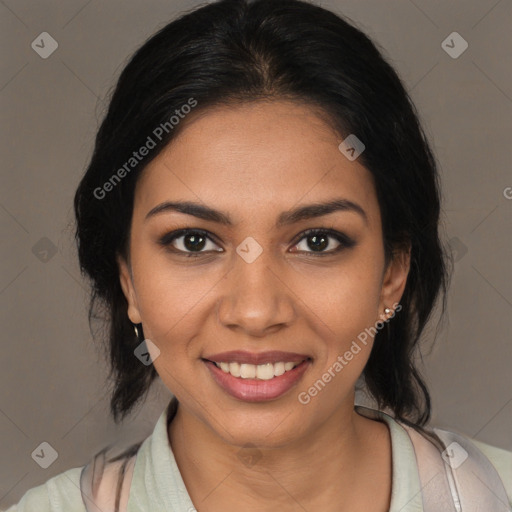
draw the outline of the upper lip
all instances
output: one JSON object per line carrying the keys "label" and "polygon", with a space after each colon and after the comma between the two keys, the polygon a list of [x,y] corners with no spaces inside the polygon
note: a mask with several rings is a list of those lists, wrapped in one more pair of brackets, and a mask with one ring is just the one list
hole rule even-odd
{"label": "upper lip", "polygon": [[286,362],[297,362],[299,363],[310,358],[307,355],[289,352],[277,351],[271,351],[255,353],[246,351],[236,350],[211,355],[203,358],[216,363],[224,362],[228,363],[232,362],[236,362],[244,364],[250,364],[257,365],[269,363]]}

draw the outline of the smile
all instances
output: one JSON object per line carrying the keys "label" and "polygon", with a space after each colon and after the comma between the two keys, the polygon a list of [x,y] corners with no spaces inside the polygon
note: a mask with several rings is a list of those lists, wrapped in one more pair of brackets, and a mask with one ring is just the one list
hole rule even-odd
{"label": "smile", "polygon": [[235,362],[229,363],[225,362],[213,363],[224,372],[230,374],[235,377],[239,377],[243,379],[250,379],[269,380],[282,375],[286,372],[291,370],[301,363],[287,362],[278,362],[274,364],[270,363],[259,365],[247,364]]}
{"label": "smile", "polygon": [[[240,400],[251,402],[274,400],[282,396],[298,383],[311,363],[311,358],[304,355],[277,353],[273,355],[274,362],[269,361],[258,364],[247,362],[249,359],[256,360],[264,356],[241,354],[232,353],[228,356],[224,355],[224,359],[231,359],[222,361],[218,356],[216,362],[209,359],[203,359],[213,379],[221,389],[231,396]],[[268,361],[268,352],[265,357]],[[280,361],[281,356],[284,360]]]}

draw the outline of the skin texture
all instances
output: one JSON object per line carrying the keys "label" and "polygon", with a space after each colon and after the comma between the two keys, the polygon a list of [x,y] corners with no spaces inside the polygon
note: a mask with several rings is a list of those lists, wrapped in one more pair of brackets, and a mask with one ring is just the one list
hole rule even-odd
{"label": "skin texture", "polygon": [[[380,210],[370,172],[356,161],[348,161],[337,148],[342,139],[312,106],[281,100],[216,107],[188,116],[178,137],[144,170],[136,189],[130,240],[129,262],[119,259],[120,276],[131,322],[143,324],[145,336],[158,346],[161,354],[153,361],[160,378],[181,403],[169,430],[169,439],[185,483],[198,512],[239,510],[241,502],[245,511],[303,510],[344,511],[387,511],[390,502],[392,461],[389,431],[384,423],[364,418],[353,410],[355,384],[368,359],[373,339],[305,406],[298,401],[298,393],[308,390],[349,347],[358,334],[382,319],[384,309],[400,302],[409,269],[408,253],[399,253],[385,269]],[[280,398],[267,402],[247,403],[230,396],[216,384],[201,357],[231,350],[263,351],[278,350],[306,354],[313,360],[299,383]],[[352,211],[339,211],[278,228],[274,225],[280,213],[300,205],[346,198],[362,206],[367,219]],[[163,201],[194,201],[227,213],[234,223],[231,227],[178,212],[166,211],[145,219],[148,212]],[[187,252],[183,236],[165,248],[157,242],[164,234],[183,228],[206,230],[214,236],[203,245],[201,257],[191,258],[172,252],[172,247]],[[355,240],[355,246],[321,257],[302,232],[311,229],[334,229]],[[235,250],[250,235],[264,250],[254,262],[248,264]],[[324,254],[340,245],[330,236]],[[255,456],[252,466],[243,462],[242,454]],[[258,448],[243,448],[248,442]]]}

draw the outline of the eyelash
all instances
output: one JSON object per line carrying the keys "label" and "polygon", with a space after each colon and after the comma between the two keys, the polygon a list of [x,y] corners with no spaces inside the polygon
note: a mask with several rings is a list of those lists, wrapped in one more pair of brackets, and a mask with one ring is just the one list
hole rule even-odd
{"label": "eyelash", "polygon": [[[303,239],[313,235],[326,235],[338,241],[340,245],[336,248],[332,250],[323,252],[303,251],[315,257],[329,256],[337,253],[344,249],[353,247],[356,243],[355,241],[343,233],[329,229],[323,228],[313,228],[300,233],[296,239],[294,246],[301,242]],[[216,243],[206,230],[186,228],[168,233],[159,239],[158,243],[176,254],[191,258],[200,257],[209,251],[192,252],[188,252],[169,247],[173,241],[183,236],[190,234],[197,234],[205,237],[214,243]]]}

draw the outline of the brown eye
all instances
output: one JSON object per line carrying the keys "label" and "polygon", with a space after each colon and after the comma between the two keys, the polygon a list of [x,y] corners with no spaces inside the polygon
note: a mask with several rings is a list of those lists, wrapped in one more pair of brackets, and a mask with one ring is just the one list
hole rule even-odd
{"label": "brown eye", "polygon": [[201,234],[197,234],[192,232],[182,236],[183,240],[183,244],[186,250],[193,251],[201,251],[205,246],[206,242],[206,238]]}
{"label": "brown eye", "polygon": [[345,248],[349,248],[355,246],[355,241],[343,233],[331,230],[319,229],[311,229],[301,234],[300,243],[295,245],[295,247],[299,247],[304,239],[303,247],[298,249],[298,252],[306,252],[318,256],[333,254],[338,252]]}
{"label": "brown eye", "polygon": [[205,231],[199,230],[186,229],[169,233],[165,235],[159,240],[159,244],[164,246],[177,253],[182,253],[187,256],[198,256],[205,252],[213,250],[219,252],[214,247],[218,247],[210,238]]}

